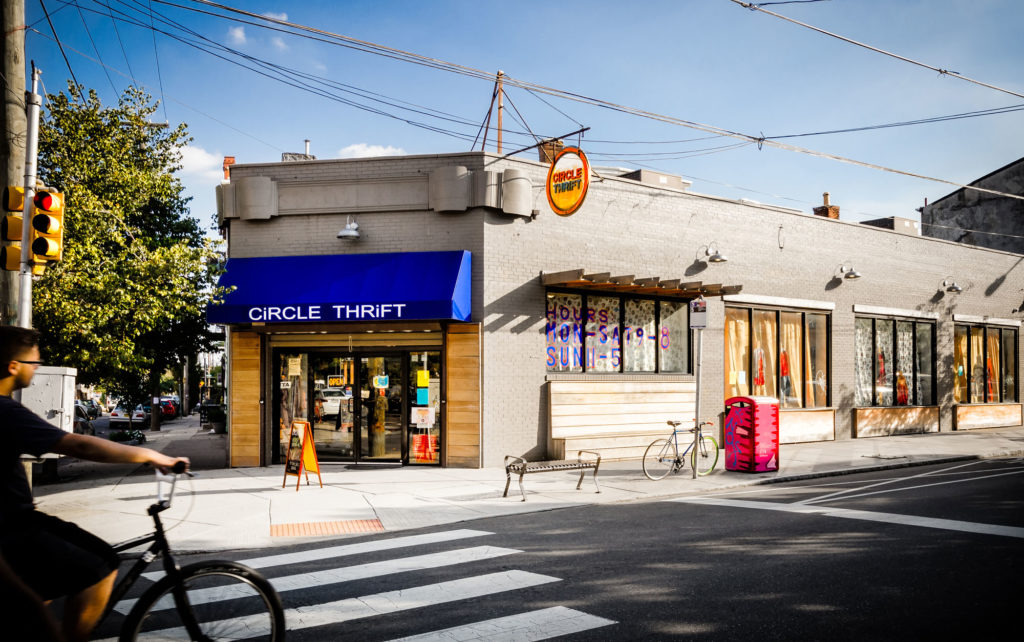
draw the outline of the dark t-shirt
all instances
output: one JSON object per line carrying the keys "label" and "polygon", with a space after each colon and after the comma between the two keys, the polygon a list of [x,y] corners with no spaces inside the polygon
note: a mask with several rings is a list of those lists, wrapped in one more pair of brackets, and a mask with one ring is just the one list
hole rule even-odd
{"label": "dark t-shirt", "polygon": [[18,513],[35,508],[32,493],[20,457],[23,453],[38,456],[51,451],[55,445],[67,433],[42,419],[20,403],[7,396],[0,395],[0,477],[0,524],[6,523],[9,519],[16,518]]}

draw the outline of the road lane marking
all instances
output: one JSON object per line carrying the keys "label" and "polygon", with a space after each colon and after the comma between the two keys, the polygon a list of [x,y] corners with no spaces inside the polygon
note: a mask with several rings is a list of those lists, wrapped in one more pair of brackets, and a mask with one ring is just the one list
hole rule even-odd
{"label": "road lane marking", "polygon": [[[989,475],[979,476],[969,478],[944,481],[905,487],[895,488],[838,497],[832,498],[838,501],[874,495],[890,493],[956,483],[963,483],[1002,476],[1020,474],[1024,474],[1024,470],[1015,470],[1017,471],[1006,472]],[[820,498],[808,501],[798,502],[808,504],[824,500]],[[853,491],[858,489],[850,489]]]}
{"label": "road lane marking", "polygon": [[888,479],[864,486],[838,491],[818,497],[799,501],[798,504],[808,504],[828,500],[848,493],[861,491],[865,489],[896,483],[900,481],[929,476],[933,474],[944,473],[957,469],[978,464],[978,461],[974,461],[963,464],[961,464],[936,471],[929,471],[905,477],[900,477],[893,479]]}
{"label": "road lane marking", "polygon": [[[312,586],[318,587],[406,572],[425,570],[492,559],[523,552],[519,550],[488,546],[476,547],[350,566],[321,570],[270,579],[275,590],[280,594],[288,591],[306,589]],[[247,584],[234,583],[226,586],[205,588],[188,591],[190,604],[197,605],[246,597],[254,595]],[[168,594],[161,598],[151,610],[155,611],[174,608],[174,598]],[[115,608],[126,615],[138,600],[130,599],[119,602]]]}
{"label": "road lane marking", "polygon": [[496,618],[450,628],[397,639],[391,642],[471,642],[476,641],[499,642],[532,642],[576,633],[614,624],[617,622],[565,607],[559,606],[504,617]]}
{"label": "road lane marking", "polygon": [[[493,535],[492,532],[467,529],[454,530],[385,539],[309,550],[299,552],[249,558],[238,562],[255,569],[265,568],[282,565],[301,563],[326,559],[428,544],[447,542],[462,539]],[[144,573],[141,577],[154,581],[164,576],[164,571]]]}
{"label": "road lane marking", "polygon": [[[285,615],[287,630],[291,631],[339,623],[347,621],[486,596],[559,581],[562,581],[558,578],[516,570],[512,570],[467,578],[302,607],[287,609]],[[251,627],[258,627],[266,620],[264,616],[247,616],[218,621],[217,626],[229,626],[237,630],[245,630]],[[189,639],[184,626],[150,633],[157,639]]]}
{"label": "road lane marking", "polygon": [[742,500],[732,500],[716,498],[679,498],[666,501],[681,503],[685,503],[786,512],[879,522],[982,534],[1019,538],[1024,538],[1024,528],[906,515],[800,504],[792,504]]}

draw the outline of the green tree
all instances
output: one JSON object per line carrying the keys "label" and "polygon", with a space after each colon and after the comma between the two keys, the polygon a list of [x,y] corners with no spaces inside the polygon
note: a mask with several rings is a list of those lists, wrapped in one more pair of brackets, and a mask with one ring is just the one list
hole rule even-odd
{"label": "green tree", "polygon": [[205,320],[205,306],[220,294],[215,281],[221,270],[219,242],[207,238],[198,220],[190,216],[182,184],[173,174],[180,169],[181,148],[191,141],[184,123],[174,128],[149,120],[159,106],[144,92],[131,86],[120,97],[116,107],[104,107],[94,92],[69,84],[68,92],[48,96],[39,138],[39,179],[65,194],[64,249],[62,262],[50,263],[33,288],[33,324],[42,333],[44,358],[49,364],[76,367],[80,384],[101,384],[132,406],[157,391],[162,373],[188,356],[209,349],[212,337]]}

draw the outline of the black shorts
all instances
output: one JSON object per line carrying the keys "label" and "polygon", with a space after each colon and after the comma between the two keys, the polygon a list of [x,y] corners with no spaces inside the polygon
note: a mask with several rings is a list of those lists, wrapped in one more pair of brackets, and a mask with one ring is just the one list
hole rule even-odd
{"label": "black shorts", "polygon": [[101,539],[71,523],[33,510],[5,522],[0,542],[0,549],[12,570],[44,600],[75,594],[103,579],[118,567],[119,559],[111,546]]}

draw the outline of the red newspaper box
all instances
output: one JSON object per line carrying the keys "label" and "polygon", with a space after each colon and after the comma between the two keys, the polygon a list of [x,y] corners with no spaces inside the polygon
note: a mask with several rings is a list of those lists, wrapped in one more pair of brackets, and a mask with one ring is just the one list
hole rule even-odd
{"label": "red newspaper box", "polygon": [[732,397],[725,402],[726,412],[724,425],[725,459],[725,468],[730,471],[753,472],[770,472],[779,470],[778,400],[771,397]]}

